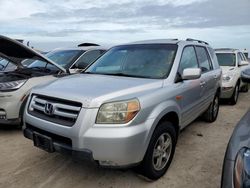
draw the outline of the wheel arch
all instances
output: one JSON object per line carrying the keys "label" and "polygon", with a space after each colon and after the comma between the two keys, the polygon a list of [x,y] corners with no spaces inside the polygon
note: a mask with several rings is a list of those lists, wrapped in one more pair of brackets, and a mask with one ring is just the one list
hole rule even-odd
{"label": "wheel arch", "polygon": [[143,159],[146,153],[151,139],[156,129],[161,123],[165,121],[169,121],[169,122],[173,123],[174,127],[176,131],[176,142],[178,141],[178,137],[180,132],[180,121],[179,112],[176,110],[167,110],[165,111],[164,111],[155,119],[149,134],[148,133],[148,138],[146,144],[146,145],[143,152]]}
{"label": "wheel arch", "polygon": [[179,111],[173,109],[171,110],[167,109],[164,111],[162,111],[154,121],[148,136],[149,139],[147,139],[147,147],[155,130],[161,123],[165,121],[169,121],[173,124],[177,134],[176,136],[178,137],[180,130],[180,120]]}
{"label": "wheel arch", "polygon": [[176,131],[177,135],[177,137],[180,131],[180,124],[179,126],[180,122],[179,117],[177,113],[178,112],[172,111],[171,111],[167,113],[160,118],[158,122],[154,129],[155,130],[157,126],[163,122],[169,121],[169,122],[173,123],[173,125]]}
{"label": "wheel arch", "polygon": [[22,124],[23,122],[23,116],[25,108],[29,98],[30,92],[28,92],[25,96],[22,103],[20,107],[19,113],[19,117],[21,121],[20,123]]}

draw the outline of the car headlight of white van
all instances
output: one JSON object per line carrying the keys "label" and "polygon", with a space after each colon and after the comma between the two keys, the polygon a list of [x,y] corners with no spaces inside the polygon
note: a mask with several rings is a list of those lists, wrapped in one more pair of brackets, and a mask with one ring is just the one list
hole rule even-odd
{"label": "car headlight of white van", "polygon": [[232,80],[234,76],[235,75],[231,74],[227,73],[228,74],[223,74],[222,79],[223,81],[228,82]]}
{"label": "car headlight of white van", "polygon": [[97,115],[96,122],[98,124],[123,124],[128,122],[132,120],[140,110],[140,105],[138,100],[136,99],[131,99],[133,100],[114,102],[106,103],[101,106],[99,110]]}
{"label": "car headlight of white van", "polygon": [[27,80],[20,80],[16,81],[6,82],[0,83],[0,91],[9,91],[18,89],[24,85]]}

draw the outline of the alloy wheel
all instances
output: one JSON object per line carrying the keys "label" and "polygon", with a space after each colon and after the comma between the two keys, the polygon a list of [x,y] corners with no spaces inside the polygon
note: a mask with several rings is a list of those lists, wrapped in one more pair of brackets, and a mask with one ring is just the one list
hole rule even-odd
{"label": "alloy wheel", "polygon": [[167,133],[163,133],[158,139],[154,147],[152,160],[154,169],[158,171],[162,170],[166,165],[168,162],[171,155],[172,148],[172,144],[173,145],[171,136]]}

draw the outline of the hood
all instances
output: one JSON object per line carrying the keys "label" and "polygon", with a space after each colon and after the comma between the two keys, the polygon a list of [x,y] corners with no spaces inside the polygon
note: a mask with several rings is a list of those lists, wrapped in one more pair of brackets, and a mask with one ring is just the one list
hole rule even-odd
{"label": "hood", "polygon": [[49,59],[41,54],[28,47],[17,41],[4,36],[1,36],[0,34],[0,57],[6,58],[19,67],[23,67],[21,63],[22,61],[26,59],[30,59],[41,60],[53,65],[60,69],[61,71],[66,72],[66,70],[62,67]]}
{"label": "hood", "polygon": [[[154,90],[161,88],[163,84],[163,80],[149,79],[136,78],[116,76],[98,75],[91,75],[83,74],[79,75],[68,76],[54,81],[49,84],[37,87],[31,92],[43,95],[48,96],[79,102],[81,102],[83,107],[88,108],[98,108],[103,102],[119,100],[125,100],[137,97],[145,92],[150,92],[150,90],[156,91]],[[137,95],[134,94],[137,93]]]}
{"label": "hood", "polygon": [[230,72],[234,72],[235,68],[236,67],[230,66],[221,66],[222,72],[224,74],[226,74]]}

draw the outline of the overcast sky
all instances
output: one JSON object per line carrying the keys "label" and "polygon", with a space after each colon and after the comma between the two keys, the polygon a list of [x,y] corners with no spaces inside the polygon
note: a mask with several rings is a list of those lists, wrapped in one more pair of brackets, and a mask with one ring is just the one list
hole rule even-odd
{"label": "overcast sky", "polygon": [[66,46],[71,46],[80,42],[93,42],[103,44],[117,44],[140,40],[162,38],[177,38],[181,39],[192,38],[196,38],[207,41],[214,47],[230,47],[243,49],[245,48],[250,49],[250,0],[105,0],[21,0],[0,0],[0,34],[15,38],[20,38],[31,41],[31,44],[38,48],[49,50],[55,47]]}

